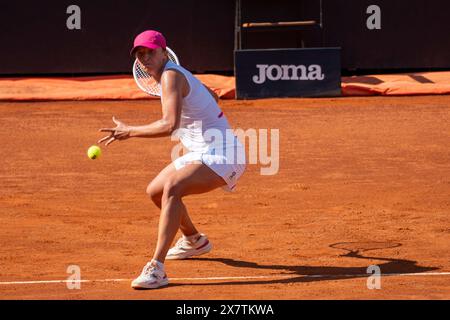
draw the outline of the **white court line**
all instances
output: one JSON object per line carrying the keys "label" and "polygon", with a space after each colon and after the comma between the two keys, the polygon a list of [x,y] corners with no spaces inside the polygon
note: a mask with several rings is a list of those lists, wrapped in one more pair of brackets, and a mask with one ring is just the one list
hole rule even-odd
{"label": "white court line", "polygon": [[[352,274],[330,275],[294,275],[282,275],[260,276],[247,276],[225,277],[207,277],[185,278],[170,278],[170,281],[203,281],[226,280],[238,280],[261,279],[291,278],[297,278],[301,277],[308,278],[323,278],[364,277],[372,276],[372,274]],[[99,280],[53,280],[31,281],[18,281],[0,282],[0,285],[9,285],[32,284],[41,284],[64,283],[82,283],[105,282],[117,282],[132,281],[132,279],[101,279]],[[381,277],[386,276],[449,276],[450,272],[430,272],[428,273],[391,273],[381,274]]]}

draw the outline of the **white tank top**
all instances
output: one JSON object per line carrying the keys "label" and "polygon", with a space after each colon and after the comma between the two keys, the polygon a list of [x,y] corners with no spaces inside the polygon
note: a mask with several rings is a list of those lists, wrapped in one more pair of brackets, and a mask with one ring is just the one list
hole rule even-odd
{"label": "white tank top", "polygon": [[[201,82],[186,69],[168,60],[163,71],[174,69],[182,73],[185,77],[189,85],[189,92],[185,98],[183,98],[180,123],[179,127],[175,134],[179,137],[183,145],[191,152],[196,152],[207,153],[216,148],[225,148],[234,146],[238,141],[236,137],[232,134],[228,121],[215,100]],[[209,138],[213,135],[216,136],[220,133],[224,139]],[[164,98],[161,93],[161,102]]]}

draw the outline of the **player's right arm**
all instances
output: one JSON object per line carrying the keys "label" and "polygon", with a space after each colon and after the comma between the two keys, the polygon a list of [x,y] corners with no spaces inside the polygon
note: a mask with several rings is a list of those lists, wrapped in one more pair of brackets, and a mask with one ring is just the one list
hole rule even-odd
{"label": "player's right arm", "polygon": [[161,119],[145,126],[136,126],[130,127],[130,137],[158,137],[171,135],[174,130],[178,128],[180,120],[183,96],[183,90],[186,84],[186,79],[179,73],[173,70],[166,70],[161,77],[161,89],[163,93],[161,101],[162,107],[162,115]]}
{"label": "player's right arm", "polygon": [[122,140],[133,137],[157,137],[170,136],[174,130],[178,128],[181,115],[183,93],[187,84],[186,78],[179,73],[172,70],[164,72],[161,79],[161,85],[163,93],[162,106],[162,118],[150,124],[141,126],[129,126],[114,118],[113,119],[117,126],[114,128],[109,128],[99,129],[103,132],[110,132],[109,136],[102,138],[99,143],[108,140],[104,145],[108,145],[116,140]]}

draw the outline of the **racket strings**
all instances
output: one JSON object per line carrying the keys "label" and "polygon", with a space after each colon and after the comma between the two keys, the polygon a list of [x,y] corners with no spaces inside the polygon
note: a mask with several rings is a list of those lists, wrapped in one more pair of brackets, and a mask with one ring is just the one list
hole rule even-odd
{"label": "racket strings", "polygon": [[[144,66],[140,63],[137,58],[134,63],[133,69],[133,73],[135,80],[140,88],[145,92],[151,95],[156,96],[161,96],[161,87],[159,83],[146,71]],[[169,59],[173,62],[179,65],[179,61],[177,56],[171,49],[167,47],[167,51]]]}
{"label": "racket strings", "polygon": [[154,78],[149,75],[145,69],[145,67],[137,60],[136,59],[135,66],[135,78],[138,83],[143,90],[148,93],[154,95],[160,95],[160,90],[161,90],[160,86]]}
{"label": "racket strings", "polygon": [[169,59],[173,62],[179,65],[179,61],[177,57],[173,51],[168,48],[167,47],[167,51]]}

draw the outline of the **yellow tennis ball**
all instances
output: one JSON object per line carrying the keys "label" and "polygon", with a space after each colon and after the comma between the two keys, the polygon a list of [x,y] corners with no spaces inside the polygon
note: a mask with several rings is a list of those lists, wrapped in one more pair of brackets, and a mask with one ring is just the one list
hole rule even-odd
{"label": "yellow tennis ball", "polygon": [[87,154],[90,159],[95,159],[100,157],[101,155],[101,150],[98,146],[94,145],[88,149]]}

